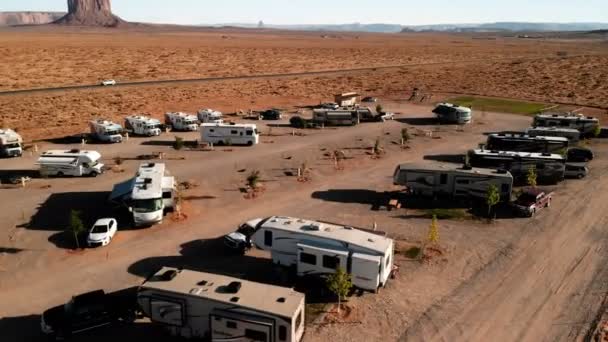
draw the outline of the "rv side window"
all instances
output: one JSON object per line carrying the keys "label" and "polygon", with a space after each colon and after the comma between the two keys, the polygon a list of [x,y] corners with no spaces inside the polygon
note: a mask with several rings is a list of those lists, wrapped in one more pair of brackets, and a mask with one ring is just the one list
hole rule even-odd
{"label": "rv side window", "polygon": [[247,131],[246,134],[248,136],[252,136],[253,135],[253,131]]}
{"label": "rv side window", "polygon": [[314,255],[306,253],[301,253],[300,256],[300,262],[312,265],[316,265],[316,255]]}
{"label": "rv side window", "polygon": [[279,329],[279,340],[282,341],[286,341],[287,337],[287,328],[284,326],[280,326]]}
{"label": "rv side window", "polygon": [[214,131],[214,129],[210,129],[210,132],[213,133]]}
{"label": "rv side window", "polygon": [[168,199],[172,198],[172,194],[169,190],[169,192],[163,192],[162,198],[164,199]]}
{"label": "rv side window", "polygon": [[506,193],[510,192],[509,191],[509,184],[502,184],[501,188],[501,192]]}
{"label": "rv side window", "polygon": [[237,329],[237,323],[232,321],[226,321],[226,327],[230,329]]}
{"label": "rv side window", "polygon": [[469,184],[469,180],[464,179],[460,179],[455,182],[458,184]]}
{"label": "rv side window", "polygon": [[322,258],[323,266],[324,268],[333,269],[337,269],[340,264],[340,259],[337,257],[333,256],[323,255],[323,260]]}
{"label": "rv side window", "polygon": [[231,134],[233,135],[237,135],[239,133],[235,130],[231,130]]}
{"label": "rv side window", "polygon": [[264,244],[267,246],[271,247],[273,242],[273,235],[272,231],[266,230],[264,233]]}
{"label": "rv side window", "polygon": [[444,185],[447,184],[447,174],[441,174],[440,177],[440,184]]}
{"label": "rv side window", "polygon": [[264,332],[259,331],[250,329],[245,329],[245,337],[253,341],[266,341],[267,339],[267,334]]}

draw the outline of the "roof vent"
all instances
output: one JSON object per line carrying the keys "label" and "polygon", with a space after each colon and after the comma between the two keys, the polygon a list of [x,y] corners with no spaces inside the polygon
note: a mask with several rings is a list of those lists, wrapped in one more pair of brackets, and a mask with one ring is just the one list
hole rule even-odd
{"label": "roof vent", "polygon": [[279,297],[277,300],[277,302],[281,303],[285,303],[286,302],[286,298],[284,297]]}
{"label": "roof vent", "polygon": [[319,224],[312,224],[308,225],[306,229],[312,231],[319,231],[321,227],[320,226]]}
{"label": "roof vent", "polygon": [[232,297],[230,300],[230,301],[235,303],[239,301],[240,298],[238,297]]}
{"label": "roof vent", "polygon": [[161,280],[165,281],[169,281],[172,280],[176,276],[178,272],[175,270],[168,270],[166,271],[160,275]]}
{"label": "roof vent", "polygon": [[150,184],[152,183],[152,179],[150,178],[145,178],[144,180],[144,184]]}
{"label": "roof vent", "polygon": [[348,226],[344,226],[344,229],[348,230],[352,230],[355,228]]}
{"label": "roof vent", "polygon": [[543,153],[540,155],[545,156],[551,156],[551,153]]}
{"label": "roof vent", "polygon": [[205,280],[203,280],[199,282],[198,281],[197,285],[201,286],[205,286],[209,283]]}
{"label": "roof vent", "polygon": [[372,240],[374,239],[368,238],[367,242],[368,240],[368,242],[372,242],[372,243],[376,241]]}
{"label": "roof vent", "polygon": [[471,170],[473,169],[472,166],[468,165],[464,165],[462,169],[465,170]]}
{"label": "roof vent", "polygon": [[499,174],[506,174],[507,172],[507,170],[503,169],[499,169],[495,171]]}
{"label": "roof vent", "polygon": [[236,281],[229,283],[226,287],[226,292],[229,293],[238,293],[242,285],[242,283],[237,281]]}

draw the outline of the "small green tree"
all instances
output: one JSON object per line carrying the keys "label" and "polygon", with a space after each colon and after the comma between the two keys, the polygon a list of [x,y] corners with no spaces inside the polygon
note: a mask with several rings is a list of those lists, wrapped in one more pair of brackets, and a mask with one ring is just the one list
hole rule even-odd
{"label": "small green tree", "polygon": [[401,133],[401,135],[402,145],[406,143],[410,140],[410,135],[407,128],[402,128]]}
{"label": "small green tree", "polygon": [[379,137],[375,140],[372,152],[375,157],[379,157],[383,152],[384,151],[381,145],[381,142]]}
{"label": "small green tree", "polygon": [[378,104],[376,107],[376,111],[378,114],[382,114],[384,113],[382,105]]}
{"label": "small green tree", "polygon": [[491,183],[487,190],[486,201],[486,203],[488,207],[488,218],[491,218],[492,209],[499,203],[500,199],[500,194],[497,186]]}
{"label": "small green tree", "polygon": [[258,170],[254,170],[247,176],[246,180],[248,188],[249,187],[253,190],[257,188],[260,180],[260,173]]}
{"label": "small green tree", "polygon": [[175,150],[181,150],[184,146],[184,139],[180,137],[176,136],[175,135],[175,140],[173,146]]}
{"label": "small green tree", "polygon": [[350,291],[352,287],[352,282],[351,275],[346,272],[343,268],[338,268],[336,272],[328,276],[326,283],[328,289],[338,297],[338,312],[340,312],[341,300],[346,298]]}
{"label": "small green tree", "polygon": [[532,187],[536,187],[537,185],[537,175],[536,168],[534,167],[532,167],[528,169],[527,176],[526,175],[527,184]]}
{"label": "small green tree", "polygon": [[599,125],[595,125],[597,126],[594,126],[592,133],[593,137],[598,138],[600,136],[601,132],[601,127]]}
{"label": "small green tree", "polygon": [[80,216],[81,215],[80,211],[75,210],[71,210],[70,213],[70,220],[68,228],[68,232],[72,235],[73,235],[75,243],[77,248],[80,248],[79,243],[79,237],[85,230],[85,229],[84,225]]}
{"label": "small green tree", "polygon": [[435,244],[439,243],[440,238],[439,233],[438,223],[436,215],[433,215],[430,227],[429,228],[427,239],[427,242],[431,244]]}

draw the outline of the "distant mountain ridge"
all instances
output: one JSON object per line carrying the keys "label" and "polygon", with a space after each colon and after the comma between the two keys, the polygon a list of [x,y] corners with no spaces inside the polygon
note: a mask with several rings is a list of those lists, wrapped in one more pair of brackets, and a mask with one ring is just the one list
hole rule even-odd
{"label": "distant mountain ridge", "polygon": [[57,20],[66,14],[65,12],[45,12],[25,11],[23,12],[0,12],[0,26],[32,25],[36,25],[45,24],[51,23]]}

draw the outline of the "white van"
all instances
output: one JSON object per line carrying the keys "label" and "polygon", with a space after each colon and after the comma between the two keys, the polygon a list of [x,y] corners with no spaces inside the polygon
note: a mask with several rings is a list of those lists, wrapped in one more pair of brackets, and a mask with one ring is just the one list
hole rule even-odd
{"label": "white van", "polygon": [[79,150],[76,149],[67,151],[59,150],[53,150],[42,153],[37,163],[40,167],[40,175],[44,177],[51,176],[88,176],[95,177],[103,172],[103,164],[99,163],[101,156],[100,152]]}
{"label": "white van", "polygon": [[259,143],[259,133],[255,124],[211,124],[207,123],[201,125],[201,140],[204,142],[220,145],[244,145],[251,146]]}

